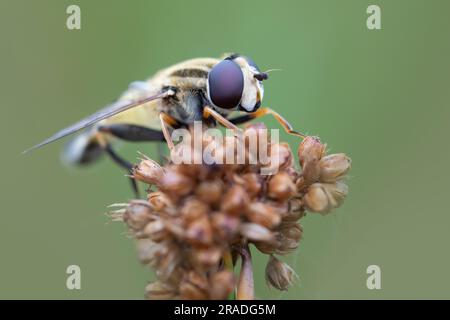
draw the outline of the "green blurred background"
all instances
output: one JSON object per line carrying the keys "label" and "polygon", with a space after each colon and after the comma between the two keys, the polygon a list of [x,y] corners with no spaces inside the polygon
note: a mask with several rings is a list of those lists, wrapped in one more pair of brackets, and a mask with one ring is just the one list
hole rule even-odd
{"label": "green blurred background", "polygon": [[[450,89],[449,1],[364,1],[237,1],[78,1],[46,0],[34,1],[0,0],[0,36],[1,143],[0,298],[53,298],[72,299],[113,298],[140,299],[153,273],[138,263],[133,242],[127,236],[123,224],[110,222],[105,214],[107,205],[128,200],[132,195],[122,171],[105,159],[96,166],[85,170],[68,169],[60,164],[59,155],[63,143],[56,143],[27,156],[21,155],[21,151],[65,126],[96,110],[117,97],[129,82],[146,78],[161,68],[190,57],[217,56],[224,52],[236,51],[251,56],[263,69],[280,68],[266,84],[265,104],[281,112],[300,130],[321,136],[333,152],[345,152],[353,158],[349,196],[341,208],[329,216],[309,215],[302,221],[306,232],[298,250],[287,258],[299,275],[300,283],[285,294],[267,289],[264,280],[265,257],[256,255],[256,295],[261,298],[321,299],[450,298],[449,216],[448,151]],[[68,291],[65,286],[66,266],[76,264],[82,268],[82,290]],[[371,31],[366,28],[366,9],[369,4],[378,4],[382,11],[382,30]],[[77,3],[81,8],[82,30],[69,32],[66,27],[66,7]],[[380,265],[382,272],[382,290],[366,289],[366,267],[372,264]],[[155,145],[125,145],[123,151],[129,159],[135,159],[137,149],[152,155],[156,151]],[[294,145],[297,139],[281,134],[282,138]],[[267,124],[275,128],[278,124],[269,118]]]}

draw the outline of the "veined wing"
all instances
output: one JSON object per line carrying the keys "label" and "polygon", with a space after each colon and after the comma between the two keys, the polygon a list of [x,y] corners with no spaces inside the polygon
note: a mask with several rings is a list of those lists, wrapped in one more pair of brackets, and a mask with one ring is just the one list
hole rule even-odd
{"label": "veined wing", "polygon": [[[159,116],[160,110],[160,100],[153,100],[142,105],[142,107],[130,109],[108,118],[101,121],[94,125],[107,126],[117,124],[128,124],[151,128],[152,129],[159,130],[161,129]],[[121,98],[121,99],[127,100],[127,98]]]}
{"label": "veined wing", "polygon": [[130,109],[141,105],[154,100],[164,98],[174,93],[169,90],[152,96],[148,96],[137,100],[120,100],[108,106],[76,123],[58,132],[52,136],[38,144],[24,151],[23,154],[33,150],[53,142],[76,132],[92,125],[100,121],[108,118]]}

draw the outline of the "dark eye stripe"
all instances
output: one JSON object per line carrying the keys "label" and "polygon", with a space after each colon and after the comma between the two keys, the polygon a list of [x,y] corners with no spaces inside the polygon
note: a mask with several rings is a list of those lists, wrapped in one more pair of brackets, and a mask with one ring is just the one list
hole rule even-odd
{"label": "dark eye stripe", "polygon": [[210,72],[208,77],[209,95],[212,103],[216,106],[222,108],[229,109],[237,107],[241,100],[244,86],[244,77],[241,68],[236,63],[231,60],[223,60],[214,66]]}

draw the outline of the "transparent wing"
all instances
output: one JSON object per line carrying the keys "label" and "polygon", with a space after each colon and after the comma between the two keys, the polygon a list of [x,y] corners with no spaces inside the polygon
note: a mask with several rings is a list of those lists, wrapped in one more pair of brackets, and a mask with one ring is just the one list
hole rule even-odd
{"label": "transparent wing", "polygon": [[130,101],[129,100],[123,101],[119,101],[108,106],[91,115],[76,123],[58,132],[52,136],[38,144],[24,151],[23,153],[26,153],[36,149],[60,139],[76,132],[92,125],[100,121],[130,109],[141,105],[153,100],[160,99],[166,97],[172,93],[168,91],[154,95],[146,97],[141,99]]}

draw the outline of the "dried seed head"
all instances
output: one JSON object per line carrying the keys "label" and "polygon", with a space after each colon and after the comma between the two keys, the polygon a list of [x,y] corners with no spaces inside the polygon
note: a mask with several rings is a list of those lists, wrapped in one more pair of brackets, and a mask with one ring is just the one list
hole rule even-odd
{"label": "dried seed head", "polygon": [[200,183],[197,187],[195,192],[199,199],[205,203],[212,204],[217,202],[221,200],[223,189],[223,183],[219,180],[214,180],[212,181],[204,181]]}
{"label": "dried seed head", "polygon": [[279,246],[279,242],[275,240],[268,242],[254,242],[254,244],[259,251],[265,254],[273,254],[277,253],[277,249]]}
{"label": "dried seed head", "polygon": [[299,198],[292,198],[294,199],[290,199],[289,204],[289,210],[295,212],[302,211],[303,207],[303,203],[301,199]]}
{"label": "dried seed head", "polygon": [[296,187],[290,176],[285,172],[280,172],[275,175],[269,180],[268,189],[268,196],[276,200],[283,202],[294,196],[296,191]]}
{"label": "dried seed head", "polygon": [[234,215],[240,215],[249,201],[248,195],[246,191],[242,186],[238,185],[234,185],[226,192],[222,200],[221,205],[221,210],[229,214]]}
{"label": "dried seed head", "polygon": [[256,138],[258,149],[262,149],[267,147],[267,146],[270,142],[270,136],[266,126],[262,123],[253,123],[251,124],[246,126],[244,133],[247,138],[245,142],[249,142],[249,137],[250,139],[253,134]]}
{"label": "dried seed head", "polygon": [[196,300],[203,300],[208,298],[208,283],[206,277],[199,274],[193,271],[189,271],[182,280],[180,286],[180,295],[181,299]]}
{"label": "dried seed head", "polygon": [[158,281],[148,284],[145,290],[146,292],[146,296],[148,299],[159,300],[165,300],[172,299],[176,298],[177,292],[176,288],[168,283],[161,281]]}
{"label": "dried seed head", "polygon": [[296,275],[294,271],[290,266],[271,255],[267,264],[265,272],[267,284],[279,290],[283,290],[284,291],[288,289],[294,282]]}
{"label": "dried seed head", "polygon": [[310,186],[307,193],[304,198],[305,204],[308,209],[314,212],[325,213],[330,210],[330,203],[327,195],[324,189],[322,184],[317,183]]}
{"label": "dried seed head", "polygon": [[240,227],[241,234],[246,238],[252,241],[259,242],[270,242],[274,240],[274,236],[272,232],[268,229],[258,224],[254,223],[242,223]]}
{"label": "dried seed head", "polygon": [[301,225],[295,222],[285,222],[280,225],[278,232],[276,237],[278,245],[275,252],[279,254],[286,254],[295,250],[298,246],[303,234],[303,229]]}
{"label": "dried seed head", "polygon": [[161,190],[166,191],[168,195],[174,198],[180,196],[186,195],[191,192],[194,186],[194,182],[186,176],[175,170],[168,169],[164,175],[161,180],[161,187],[160,185]]}
{"label": "dried seed head", "polygon": [[255,173],[247,173],[243,175],[235,175],[234,178],[235,182],[243,186],[251,198],[255,197],[259,195],[262,189],[263,184],[263,180],[261,176]]}
{"label": "dried seed head", "polygon": [[299,178],[300,174],[296,169],[295,166],[290,167],[286,168],[285,173],[288,174],[292,181],[294,181],[294,182]]}
{"label": "dried seed head", "polygon": [[325,154],[326,145],[322,144],[318,137],[308,136],[303,140],[298,149],[298,155],[300,162],[301,166],[304,167],[305,162],[319,161]]}
{"label": "dried seed head", "polygon": [[150,240],[145,239],[143,240],[138,240],[138,247],[139,259],[143,264],[147,264],[155,268],[157,274],[159,278],[165,281],[169,279],[173,276],[174,271],[179,267],[182,260],[182,256],[180,250],[174,243],[165,241],[157,243]]}
{"label": "dried seed head", "polygon": [[187,227],[186,236],[186,240],[193,245],[206,245],[212,242],[213,233],[209,218],[205,214],[190,223]]}
{"label": "dried seed head", "polygon": [[337,181],[336,183],[330,184],[324,184],[324,188],[327,193],[328,196],[331,204],[333,208],[336,208],[340,206],[348,193],[348,187],[345,183],[341,181]]}
{"label": "dried seed head", "polygon": [[150,159],[144,159],[137,165],[132,169],[132,174],[134,178],[145,183],[152,185],[159,185],[159,184],[164,173],[164,171],[158,163]]}
{"label": "dried seed head", "polygon": [[235,281],[233,273],[226,270],[215,273],[211,276],[210,283],[211,288],[210,293],[210,298],[214,300],[222,300],[226,299],[229,294],[233,291],[235,285]]}
{"label": "dried seed head", "polygon": [[[292,153],[288,145],[271,141],[264,131],[265,125],[252,125],[244,131],[245,137],[228,136],[224,142],[218,142],[210,136],[199,141],[205,148],[217,142],[218,154],[210,152],[211,161],[217,154],[222,159],[246,160],[238,164],[223,164],[213,161],[209,163],[195,164],[188,162],[177,164],[173,161],[163,167],[145,157],[134,169],[133,175],[136,179],[156,186],[158,191],[148,191],[147,201],[132,201],[123,213],[123,219],[138,243],[139,259],[155,269],[156,281],[147,287],[147,297],[152,298],[202,299],[224,299],[237,286],[237,297],[253,297],[252,265],[248,245],[252,243],[262,252],[268,254],[286,254],[297,248],[303,233],[302,226],[296,222],[305,215],[305,209],[323,213],[338,207],[348,192],[343,180],[350,166],[349,158],[342,154],[325,156],[325,146],[317,138],[309,137],[302,142],[298,150],[302,171],[298,171],[294,166]],[[294,274],[291,268],[272,256],[266,268],[267,283],[283,291],[292,283]],[[177,145],[175,149],[185,148],[192,155],[205,159],[193,145],[186,140]],[[236,280],[230,267],[241,256],[242,267],[240,276]],[[267,147],[271,163],[259,158],[261,149]],[[230,149],[234,146],[246,147],[243,153],[238,149]],[[254,149],[252,139],[258,141],[258,147]]]}
{"label": "dried seed head", "polygon": [[185,239],[186,229],[186,221],[181,217],[172,217],[174,218],[165,219],[163,220],[164,224],[164,226],[168,234],[166,234],[168,240],[174,238],[178,240],[183,239]]}
{"label": "dried seed head", "polygon": [[283,222],[292,222],[297,221],[305,216],[306,214],[303,208],[302,210],[296,211],[289,211],[283,214],[282,219]]}
{"label": "dried seed head", "polygon": [[[289,201],[288,205],[289,209],[287,213],[283,215],[283,220],[285,221],[289,220],[289,221],[293,220],[297,220],[304,216],[305,213],[304,206],[302,199],[296,198],[294,198]],[[293,218],[296,217],[298,218]]]}
{"label": "dried seed head", "polygon": [[165,226],[162,220],[158,219],[148,223],[144,228],[143,231],[143,235],[154,241],[158,241],[162,240],[167,236]]}
{"label": "dried seed head", "polygon": [[196,248],[193,248],[192,252],[192,256],[190,256],[194,265],[198,268],[205,270],[209,269],[209,268],[217,266],[221,258],[223,253],[221,247],[200,247]]}
{"label": "dried seed head", "polygon": [[190,223],[202,218],[202,217],[206,217],[209,211],[209,207],[207,203],[203,202],[198,199],[194,198],[188,198],[180,208],[180,212],[185,222]]}
{"label": "dried seed head", "polygon": [[212,218],[212,224],[214,232],[222,239],[228,243],[232,243],[236,236],[239,230],[239,226],[240,222],[239,218],[219,212],[212,215],[211,220]]}
{"label": "dried seed head", "polygon": [[156,191],[158,192],[150,192],[147,197],[149,203],[154,210],[156,212],[160,212],[168,209],[173,207],[173,203],[165,193]]}
{"label": "dried seed head", "polygon": [[342,154],[334,154],[328,155],[322,158],[319,163],[320,171],[320,181],[325,182],[334,182],[344,177],[347,172],[348,172],[350,168],[351,160],[346,155],[341,153]]}
{"label": "dried seed head", "polygon": [[314,212],[323,213],[321,214],[329,213],[333,209],[338,207],[342,202],[348,192],[348,188],[346,184],[342,182],[338,182],[334,183],[315,183],[309,187],[305,196],[304,197],[305,204],[308,209]]}
{"label": "dried seed head", "polygon": [[256,163],[251,161],[257,161],[255,162],[261,161],[260,156],[260,150],[268,150],[268,146],[270,142],[270,137],[267,128],[264,124],[260,123],[256,123],[254,124],[248,125],[244,131],[244,138],[246,150],[246,163]]}
{"label": "dried seed head", "polygon": [[256,223],[267,228],[271,229],[277,226],[281,221],[281,217],[274,209],[274,208],[267,204],[260,202],[253,202],[246,207],[245,213],[246,217],[252,222]]}
{"label": "dried seed head", "polygon": [[[304,163],[302,169],[302,175],[300,179],[299,179],[303,185],[303,186],[307,186],[314,183],[319,181],[320,176],[320,172],[319,161],[315,159]],[[299,182],[297,182],[297,186],[301,186]]]}
{"label": "dried seed head", "polygon": [[131,202],[126,209],[123,215],[123,220],[131,229],[136,230],[142,229],[153,217],[152,210],[150,205],[140,202]]}
{"label": "dried seed head", "polygon": [[283,220],[284,215],[289,211],[289,202],[287,201],[282,202],[271,199],[267,199],[264,203],[265,203],[271,206]]}
{"label": "dried seed head", "polygon": [[265,170],[269,172],[275,173],[281,170],[285,170],[293,165],[293,156],[290,148],[288,144],[284,143],[271,143],[269,151],[270,157],[270,163],[264,166]]}
{"label": "dried seed head", "polygon": [[300,240],[302,238],[303,230],[302,226],[297,223],[293,221],[288,221],[282,223],[276,230],[276,235],[274,240],[269,242],[260,242],[254,243],[258,250],[266,254],[278,254],[283,255],[287,254],[291,252],[297,248]]}

